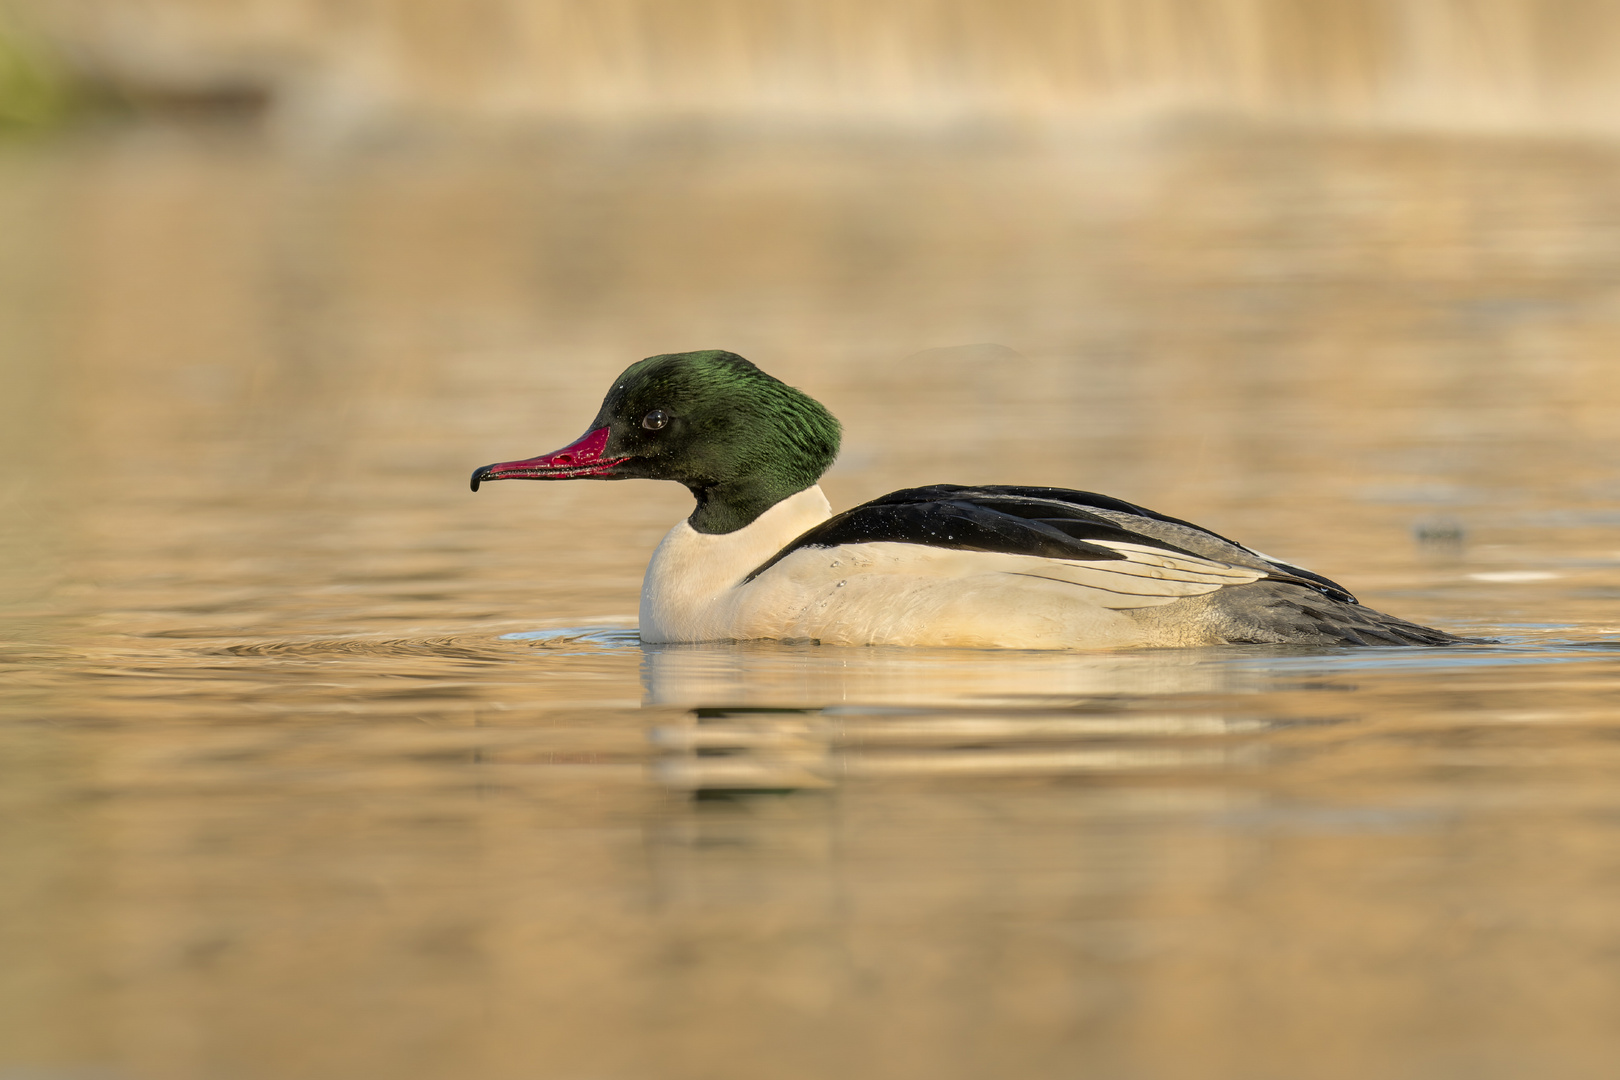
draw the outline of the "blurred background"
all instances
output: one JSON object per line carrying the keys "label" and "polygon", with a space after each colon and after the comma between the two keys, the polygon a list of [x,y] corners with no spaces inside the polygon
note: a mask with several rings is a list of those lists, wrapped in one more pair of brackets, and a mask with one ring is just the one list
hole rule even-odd
{"label": "blurred background", "polygon": [[412,0],[331,3],[324,0],[13,0],[17,31],[40,34],[75,77],[152,108],[213,107],[267,110],[298,133],[382,121],[497,122],[675,120],[931,125],[977,121],[1081,123],[1167,111],[1452,129],[1613,133],[1618,77],[1613,63],[1620,13],[1596,0],[1074,0],[1015,0],[993,5],[964,0],[891,3],[614,0],[610,1]]}
{"label": "blurred background", "polygon": [[[1609,1077],[1617,1046],[1613,713],[1620,547],[1620,4],[1581,0],[0,0],[0,809],[0,1080],[343,1077],[990,1077]],[[666,484],[500,485],[469,495],[472,467],[552,450],[579,436],[614,374],[646,354],[728,347],[826,402],[846,425],[845,453],[824,484],[835,508],[923,482],[1054,484],[1104,492],[1195,521],[1343,581],[1380,610],[1513,643],[1503,651],[1441,659],[1030,658],[639,649],[633,619],[645,557],[691,500]],[[823,747],[846,779],[775,803],[692,799],[693,771],[652,772],[647,729],[681,731],[740,707],[811,710],[810,728],[734,736]],[[958,756],[861,765],[854,749],[894,737]],[[878,709],[857,738],[821,709]],[[905,709],[928,732],[894,736],[883,720]]]}

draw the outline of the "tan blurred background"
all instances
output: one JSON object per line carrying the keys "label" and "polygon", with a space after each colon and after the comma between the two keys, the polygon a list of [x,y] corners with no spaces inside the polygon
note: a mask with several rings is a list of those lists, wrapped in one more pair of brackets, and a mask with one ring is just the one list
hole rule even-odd
{"label": "tan blurred background", "polygon": [[261,100],[294,127],[382,120],[472,121],[726,119],[768,123],[838,121],[932,124],[987,119],[1069,123],[1167,110],[1455,129],[1613,132],[1620,123],[1620,9],[1604,0],[956,0],[168,0],[9,0],[18,22],[46,36],[79,75],[141,101]]}

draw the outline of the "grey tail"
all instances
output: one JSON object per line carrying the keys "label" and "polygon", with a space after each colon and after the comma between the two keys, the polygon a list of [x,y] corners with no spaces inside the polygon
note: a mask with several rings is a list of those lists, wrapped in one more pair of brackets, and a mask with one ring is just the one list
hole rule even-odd
{"label": "grey tail", "polygon": [[1271,586],[1262,582],[1247,586],[1235,586],[1221,591],[1223,613],[1231,628],[1230,642],[1378,646],[1433,646],[1475,643],[1488,643],[1488,639],[1462,637],[1411,622],[1352,603],[1347,603],[1303,589]]}

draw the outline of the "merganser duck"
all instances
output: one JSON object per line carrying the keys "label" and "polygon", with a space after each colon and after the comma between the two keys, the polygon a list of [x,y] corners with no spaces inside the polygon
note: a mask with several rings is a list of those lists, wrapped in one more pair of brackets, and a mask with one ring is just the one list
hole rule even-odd
{"label": "merganser duck", "polygon": [[552,454],[480,467],[471,475],[474,492],[486,480],[659,479],[682,482],[697,499],[694,512],[672,528],[651,557],[640,598],[640,638],[649,643],[769,639],[844,644],[1063,649],[1258,643],[1326,645],[1439,645],[1466,640],[1365,608],[1343,587],[1317,574],[1266,556],[1195,525],[1104,495],[1049,487],[936,485],[898,491],[835,515],[817,483],[840,448],[840,425],[823,405],[731,352],[715,350],[653,356],[632,365],[614,383],[585,436]]}

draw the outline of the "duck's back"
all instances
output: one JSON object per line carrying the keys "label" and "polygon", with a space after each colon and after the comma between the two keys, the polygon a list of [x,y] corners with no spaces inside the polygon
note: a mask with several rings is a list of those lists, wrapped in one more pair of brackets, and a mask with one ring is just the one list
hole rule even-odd
{"label": "duck's back", "polygon": [[805,531],[744,576],[727,594],[727,637],[819,640],[827,643],[1046,648],[1089,648],[1267,642],[1311,644],[1442,644],[1457,638],[1363,608],[1345,588],[1310,572],[1269,558],[1207,530],[1106,496],[1055,488],[937,486],[895,492],[837,515]]}

